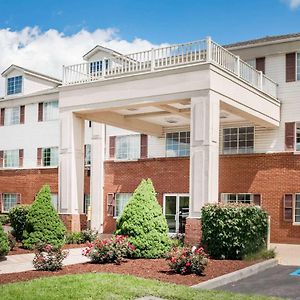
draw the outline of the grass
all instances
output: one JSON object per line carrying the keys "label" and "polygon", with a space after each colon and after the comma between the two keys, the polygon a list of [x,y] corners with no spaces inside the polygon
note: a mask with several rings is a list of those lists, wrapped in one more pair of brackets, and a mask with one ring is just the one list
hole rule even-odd
{"label": "grass", "polygon": [[263,260],[275,258],[276,257],[276,253],[275,248],[271,248],[273,249],[264,249],[254,254],[250,254],[244,257],[244,260],[251,261],[255,260],[259,260],[263,259]]}
{"label": "grass", "polygon": [[133,299],[148,295],[159,297],[166,299],[185,300],[202,299],[208,300],[212,299],[216,300],[220,299],[229,300],[256,300],[276,299],[262,296],[254,296],[235,294],[218,291],[204,291],[193,289],[189,287],[179,285],[164,283],[154,280],[148,280],[131,276],[125,275],[98,273],[90,273],[86,274],[68,275],[62,276],[46,277],[25,282],[12,283],[0,286],[0,295],[1,300],[10,300],[14,299],[23,300],[43,300],[74,299],[78,300],[83,299],[107,299],[111,300],[118,299]]}

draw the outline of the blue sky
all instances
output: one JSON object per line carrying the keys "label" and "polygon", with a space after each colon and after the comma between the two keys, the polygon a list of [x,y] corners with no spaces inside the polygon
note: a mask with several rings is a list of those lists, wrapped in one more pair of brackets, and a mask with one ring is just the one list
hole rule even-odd
{"label": "blue sky", "polygon": [[54,0],[22,0],[14,1],[0,0],[0,28],[9,28],[13,30],[21,30],[27,26],[37,26],[43,31],[50,29],[55,29],[68,35],[73,34],[82,29],[93,31],[98,28],[117,28],[120,37],[129,41],[137,37],[148,40],[156,44],[165,42],[172,43],[194,40],[210,35],[218,42],[223,44],[268,35],[290,33],[300,31],[300,6],[291,8],[290,4],[300,4],[298,0],[254,0],[250,1],[236,0],[188,0],[184,1],[178,0],[139,0],[111,0],[107,1],[97,0],[76,1]]}

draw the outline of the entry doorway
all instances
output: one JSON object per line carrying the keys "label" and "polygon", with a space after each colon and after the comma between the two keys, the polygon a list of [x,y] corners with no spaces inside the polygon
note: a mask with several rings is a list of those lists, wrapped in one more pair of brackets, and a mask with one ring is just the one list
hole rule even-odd
{"label": "entry doorway", "polygon": [[169,229],[169,233],[173,234],[180,233],[185,233],[185,229],[186,219],[188,217],[189,213],[189,194],[164,194],[163,211],[166,218]]}

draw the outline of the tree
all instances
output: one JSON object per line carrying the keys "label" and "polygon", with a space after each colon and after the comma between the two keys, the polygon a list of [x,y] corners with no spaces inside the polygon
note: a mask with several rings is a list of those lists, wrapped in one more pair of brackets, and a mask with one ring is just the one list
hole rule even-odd
{"label": "tree", "polygon": [[51,245],[56,248],[60,248],[64,243],[66,229],[59,217],[51,202],[51,193],[49,185],[44,185],[39,192],[36,197],[34,202],[30,208],[27,216],[24,233],[23,234],[23,245],[25,248],[32,249],[36,245],[42,243],[47,243]]}
{"label": "tree", "polygon": [[136,248],[136,257],[155,258],[164,256],[170,249],[170,240],[168,236],[168,228],[166,220],[161,207],[157,201],[156,197],[156,193],[151,180],[142,180],[142,181],[135,191],[117,222],[117,228],[115,234],[120,235],[127,235],[129,238],[129,242],[133,244]]}

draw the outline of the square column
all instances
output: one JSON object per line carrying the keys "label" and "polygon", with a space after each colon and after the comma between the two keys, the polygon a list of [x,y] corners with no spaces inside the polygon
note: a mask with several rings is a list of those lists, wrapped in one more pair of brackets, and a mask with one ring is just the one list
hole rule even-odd
{"label": "square column", "polygon": [[104,164],[103,166],[105,151],[105,125],[103,124],[92,122],[92,131],[91,154],[91,175],[90,179],[91,203],[91,229],[97,230],[101,233],[103,232],[104,204],[103,198],[104,176]]}
{"label": "square column", "polygon": [[66,225],[68,230],[75,231],[80,231],[80,212],[82,211],[84,191],[84,120],[78,117],[72,112],[60,112],[60,151],[59,174],[59,187],[60,213],[62,218]]}
{"label": "square column", "polygon": [[219,100],[213,92],[208,91],[205,95],[197,97],[191,98],[191,130],[190,153],[190,218],[200,218],[201,208],[208,203],[213,203],[218,201],[219,149],[219,117],[220,105]]}

